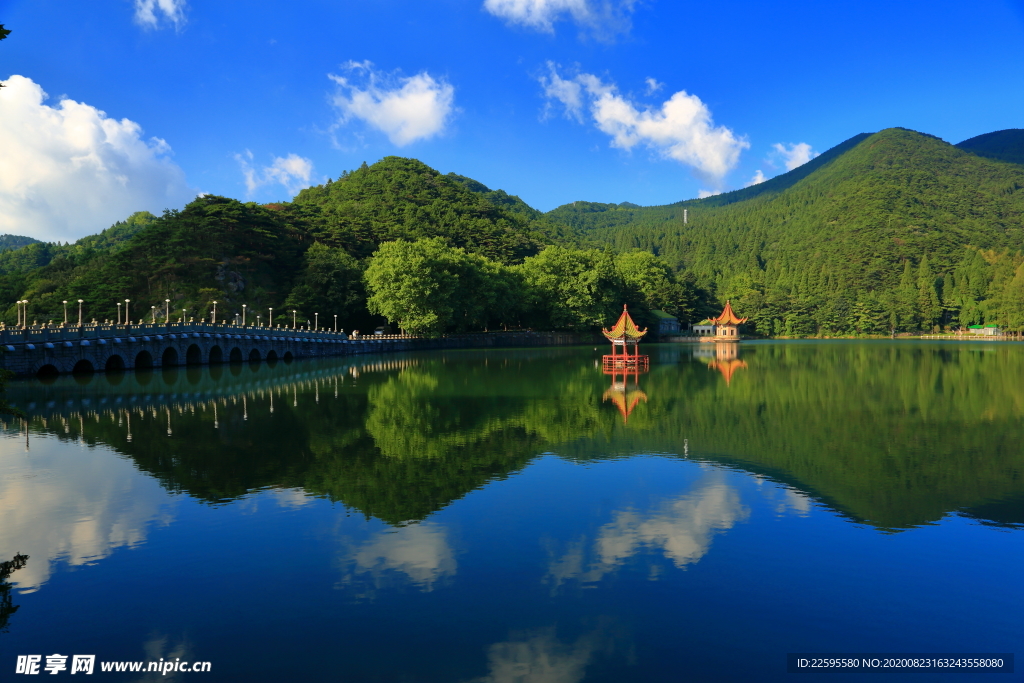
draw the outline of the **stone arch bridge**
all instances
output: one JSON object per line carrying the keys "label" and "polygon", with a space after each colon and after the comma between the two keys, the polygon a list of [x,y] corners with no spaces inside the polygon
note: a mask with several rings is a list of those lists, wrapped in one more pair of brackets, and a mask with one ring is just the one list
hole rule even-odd
{"label": "stone arch bridge", "polygon": [[60,327],[44,326],[25,329],[7,329],[0,331],[0,366],[20,376],[119,370],[240,361],[282,360],[408,348],[412,338],[391,337],[366,340],[351,340],[343,333],[203,323],[138,324]]}
{"label": "stone arch bridge", "polygon": [[192,322],[121,325],[50,326],[0,329],[0,367],[22,376],[109,371],[229,362],[285,360],[354,354],[426,349],[504,346],[541,346],[579,343],[579,338],[572,334],[520,332],[474,334],[434,339],[397,335],[372,336],[352,338],[341,332],[303,330]]}

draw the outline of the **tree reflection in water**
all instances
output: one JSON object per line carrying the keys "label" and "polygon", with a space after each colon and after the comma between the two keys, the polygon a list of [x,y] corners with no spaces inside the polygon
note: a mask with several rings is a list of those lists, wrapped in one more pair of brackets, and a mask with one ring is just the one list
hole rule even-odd
{"label": "tree reflection in water", "polygon": [[8,581],[11,574],[20,569],[24,568],[29,558],[27,555],[16,554],[12,560],[0,562],[0,633],[7,633],[10,618],[20,607],[13,604],[11,592],[13,587]]}
{"label": "tree reflection in water", "polygon": [[[302,489],[397,526],[425,518],[487,483],[514,474],[539,455],[552,452],[575,461],[657,452],[669,457],[691,457],[738,467],[778,481],[859,522],[892,531],[929,523],[961,510],[1003,525],[1022,523],[1018,500],[1024,491],[1024,419],[1024,354],[1015,346],[835,342],[726,345],[720,359],[718,345],[654,347],[642,394],[635,380],[608,387],[589,349],[514,350],[397,355],[393,357],[255,367],[237,375],[129,374],[116,387],[97,376],[84,386],[62,378],[48,385],[17,381],[10,388],[11,400],[31,414],[31,430],[116,448],[168,488],[216,505],[265,488]],[[627,409],[628,425],[616,408],[616,395]]]}

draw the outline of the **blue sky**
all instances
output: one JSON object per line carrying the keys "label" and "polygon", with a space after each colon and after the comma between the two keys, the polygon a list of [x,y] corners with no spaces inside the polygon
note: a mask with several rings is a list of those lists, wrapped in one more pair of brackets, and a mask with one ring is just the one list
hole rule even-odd
{"label": "blue sky", "polygon": [[1024,126],[1024,0],[803,2],[623,0],[309,0],[302,2],[203,0],[0,0],[0,21],[14,32],[0,46],[0,152],[0,232],[68,241],[100,230],[137,210],[180,208],[200,191],[263,202],[290,198],[297,189],[392,154],[417,158],[445,173],[453,171],[517,195],[543,211],[576,200],[655,205],[732,189],[778,174],[856,134],[901,125],[955,142],[991,131]]}

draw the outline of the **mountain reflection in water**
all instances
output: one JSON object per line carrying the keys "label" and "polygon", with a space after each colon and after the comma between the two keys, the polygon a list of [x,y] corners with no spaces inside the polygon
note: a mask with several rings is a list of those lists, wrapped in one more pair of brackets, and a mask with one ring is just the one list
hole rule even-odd
{"label": "mountain reflection in water", "polygon": [[[47,433],[91,447],[102,444],[114,448],[166,488],[217,505],[262,488],[297,489],[338,502],[393,525],[422,520],[472,491],[520,470],[540,453],[553,452],[577,461],[652,452],[702,459],[757,472],[805,493],[854,520],[892,531],[928,523],[963,508],[1002,526],[1022,524],[1024,388],[1015,378],[1024,373],[1024,353],[1014,346],[984,347],[879,342],[653,346],[651,371],[644,376],[642,398],[635,379],[608,386],[588,350],[466,351],[290,364],[196,367],[154,372],[12,383],[9,398],[31,415],[27,432]],[[119,529],[114,537],[97,526],[83,535],[101,545],[133,544],[144,521],[107,522],[83,500],[81,517]],[[82,560],[103,554],[97,545],[75,548],[55,538],[39,555],[65,554]],[[158,520],[162,514],[141,493],[132,520]],[[18,500],[20,483],[6,482],[5,499]],[[631,411],[626,425],[611,392]],[[27,428],[12,421],[6,432],[11,436]],[[707,373],[705,362],[715,363],[720,373]]]}
{"label": "mountain reflection in water", "polygon": [[484,350],[213,367],[11,383],[8,398],[31,416],[0,429],[0,623],[7,652],[96,652],[98,660],[213,660],[209,681],[335,680],[443,683],[610,683],[688,680],[784,680],[786,652],[793,651],[1011,651],[1024,613],[1018,580],[1024,473],[1024,346],[876,342],[650,346],[650,372],[630,377],[604,376],[593,349]]}

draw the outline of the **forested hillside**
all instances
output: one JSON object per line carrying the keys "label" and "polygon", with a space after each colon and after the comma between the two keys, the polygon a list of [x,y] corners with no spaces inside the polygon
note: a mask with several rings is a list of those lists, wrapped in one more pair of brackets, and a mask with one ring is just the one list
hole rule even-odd
{"label": "forested hillside", "polygon": [[1024,129],[1007,129],[977,136],[956,144],[957,147],[982,157],[1020,164],[1024,164]]}
{"label": "forested hillside", "polygon": [[690,318],[695,297],[692,284],[678,281],[672,268],[649,254],[622,254],[573,247],[583,241],[569,229],[552,223],[517,198],[461,176],[443,175],[416,160],[390,157],[302,191],[292,201],[262,205],[209,195],[158,218],[144,213],[71,245],[37,243],[0,255],[0,294],[8,303],[4,319],[9,325],[17,319],[15,300],[28,300],[28,320],[63,321],[63,301],[84,300],[85,320],[117,320],[127,298],[131,319],[209,319],[217,302],[218,320],[233,320],[247,306],[250,320],[266,324],[273,307],[275,324],[309,320],[332,321],[335,314],[345,329],[372,327],[387,320],[408,331],[432,334],[513,326],[589,330],[615,317],[624,302],[631,304],[642,322],[656,306]]}
{"label": "forested hillside", "polygon": [[38,241],[29,237],[5,234],[0,236],[0,252],[13,249],[18,249]]}
{"label": "forested hillside", "polygon": [[289,322],[292,309],[301,321],[337,315],[347,329],[389,322],[406,330],[431,334],[511,326],[589,331],[611,320],[626,302],[644,325],[657,308],[694,323],[730,298],[739,314],[750,318],[747,332],[792,336],[871,335],[934,330],[985,323],[1024,331],[1024,166],[988,156],[1011,157],[1020,131],[1001,131],[953,146],[935,137],[903,129],[857,135],[789,173],[735,192],[658,207],[576,201],[543,215],[517,197],[454,173],[445,175],[413,159],[389,157],[301,191],[292,201],[262,205],[209,195],[159,217],[143,212],[72,245],[36,243],[0,252],[0,292],[8,325],[16,319],[14,300],[29,300],[29,320],[61,320],[63,300],[85,299],[86,319],[116,319],[118,303],[130,298],[133,321],[172,308],[174,317],[208,317],[216,300],[220,318],[232,319],[245,306],[263,317],[275,308],[275,323]]}
{"label": "forested hillside", "polygon": [[[980,158],[933,137],[903,129],[889,129],[876,134],[858,136],[799,168],[765,183],[725,195],[646,209],[581,203],[563,206],[549,214],[620,250],[637,248],[656,252],[678,268],[689,272],[721,301],[727,299],[763,333],[779,335],[850,334],[933,329],[938,326],[994,322],[1018,329],[1024,326],[1024,256],[1024,166]],[[688,209],[688,222],[683,224],[683,210]]]}

